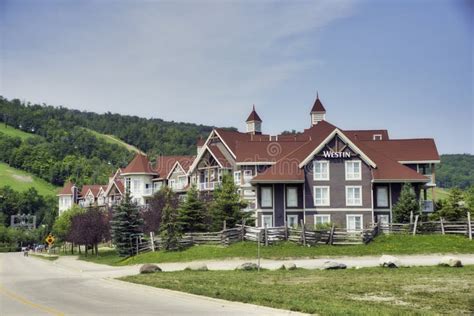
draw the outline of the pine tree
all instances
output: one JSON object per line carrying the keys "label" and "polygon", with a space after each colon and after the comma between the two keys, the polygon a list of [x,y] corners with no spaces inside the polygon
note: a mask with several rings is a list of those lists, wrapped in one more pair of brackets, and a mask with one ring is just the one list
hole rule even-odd
{"label": "pine tree", "polygon": [[207,219],[207,215],[205,207],[205,204],[199,196],[199,192],[194,184],[187,192],[185,201],[181,205],[179,211],[180,221],[182,225],[182,232],[204,232],[208,230]]}
{"label": "pine tree", "polygon": [[393,221],[397,223],[405,223],[410,221],[411,212],[412,213],[417,216],[420,212],[420,205],[412,186],[408,183],[405,183],[402,188],[400,196],[398,201],[393,208]]}
{"label": "pine tree", "polygon": [[212,217],[212,226],[213,230],[217,231],[222,229],[224,219],[226,222],[226,227],[230,228],[235,227],[235,225],[245,219],[250,218],[250,213],[241,210],[246,207],[246,203],[242,201],[240,196],[237,191],[237,187],[234,182],[232,177],[228,174],[224,174],[222,181],[222,185],[214,191],[214,198],[211,205]]}
{"label": "pine tree", "polygon": [[439,216],[444,218],[446,220],[450,221],[454,221],[459,220],[465,218],[467,213],[467,209],[464,205],[463,200],[463,193],[459,188],[455,188],[450,190],[449,194],[444,203],[441,210],[439,212]]}
{"label": "pine tree", "polygon": [[165,203],[164,207],[162,211],[162,215],[160,227],[160,236],[162,240],[162,245],[163,249],[168,250],[177,250],[180,248],[179,239],[181,238],[182,232],[181,224],[179,216],[179,211],[174,205],[173,200],[175,199],[174,192],[168,187],[162,187],[163,195],[165,199]]}
{"label": "pine tree", "polygon": [[124,198],[119,206],[114,211],[111,223],[112,239],[117,249],[119,256],[124,257],[136,254],[136,245],[135,247],[136,238],[141,234],[141,230],[143,223],[137,205],[132,202],[129,192],[126,192]]}

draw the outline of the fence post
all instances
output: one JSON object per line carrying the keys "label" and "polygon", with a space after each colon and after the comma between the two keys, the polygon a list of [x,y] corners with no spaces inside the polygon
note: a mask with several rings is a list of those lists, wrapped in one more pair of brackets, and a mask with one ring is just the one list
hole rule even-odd
{"label": "fence post", "polygon": [[259,230],[257,234],[258,238],[257,245],[257,252],[258,272],[260,272],[260,251],[261,235],[261,230]]}
{"label": "fence post", "polygon": [[332,245],[333,243],[333,238],[335,227],[335,226],[336,225],[332,224],[330,231],[328,242],[328,244]]}
{"label": "fence post", "polygon": [[155,252],[154,237],[154,232],[150,232],[150,236],[151,248],[152,252]]}
{"label": "fence post", "polygon": [[304,221],[302,220],[300,220],[300,222],[302,229],[302,238],[303,246],[306,246],[306,241],[305,228]]}
{"label": "fence post", "polygon": [[440,219],[441,229],[442,235],[445,235],[444,222],[444,218],[441,217]]}
{"label": "fence post", "polygon": [[284,240],[288,240],[288,229],[287,222],[285,219],[284,224]]}
{"label": "fence post", "polygon": [[138,255],[139,251],[139,238],[140,237],[136,236],[136,255]]}
{"label": "fence post", "polygon": [[468,234],[469,234],[468,236],[471,241],[472,239],[472,228],[470,212],[468,210],[467,214],[468,226]]}
{"label": "fence post", "polygon": [[413,211],[411,211],[410,214],[410,224],[413,224]]}
{"label": "fence post", "polygon": [[223,223],[223,231],[227,230],[226,229],[226,220],[224,220]]}
{"label": "fence post", "polygon": [[419,215],[416,215],[415,217],[415,221],[413,229],[413,233],[411,234],[415,235],[416,233],[417,226],[418,222]]}
{"label": "fence post", "polygon": [[265,223],[264,228],[264,234],[265,242],[265,246],[268,246],[268,235],[267,226]]}
{"label": "fence post", "polygon": [[241,235],[241,241],[244,241],[245,231],[245,221],[246,223],[245,218],[242,222]]}

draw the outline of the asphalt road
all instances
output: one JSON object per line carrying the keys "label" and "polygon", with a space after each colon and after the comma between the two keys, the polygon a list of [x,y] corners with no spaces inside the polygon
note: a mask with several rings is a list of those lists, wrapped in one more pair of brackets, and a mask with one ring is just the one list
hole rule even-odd
{"label": "asphalt road", "polygon": [[24,257],[19,253],[0,254],[0,312],[1,316],[20,315],[166,315],[289,315],[294,313],[247,304],[214,299],[177,292],[136,285],[114,280],[110,277],[119,276],[133,271],[121,269],[116,271],[111,267],[102,268],[98,265],[94,265],[90,270],[77,269],[45,260],[31,257]]}

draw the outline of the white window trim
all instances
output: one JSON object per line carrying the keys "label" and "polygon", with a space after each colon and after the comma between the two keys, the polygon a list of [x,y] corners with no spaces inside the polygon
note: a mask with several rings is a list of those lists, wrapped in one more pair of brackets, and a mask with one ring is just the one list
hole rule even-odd
{"label": "white window trim", "polygon": [[[241,182],[242,172],[240,171],[234,171],[234,183],[237,184],[241,184]],[[238,180],[237,178],[238,175]]]}
{"label": "white window trim", "polygon": [[296,226],[298,226],[298,215],[296,214],[287,214],[287,218],[286,219],[287,223],[287,227],[293,227],[295,226],[290,226],[290,222],[289,220],[290,216],[292,218],[296,218]]}
{"label": "white window trim", "polygon": [[[330,165],[328,160],[314,160],[313,163],[313,180],[316,181],[329,181],[330,179]],[[317,176],[316,169],[316,165],[317,163],[326,164],[327,166],[327,177],[323,178],[318,178]]]}
{"label": "white window trim", "polygon": [[[355,232],[362,231],[364,228],[363,219],[363,215],[361,214],[347,214],[346,217],[346,230],[348,231]],[[349,230],[349,218],[352,217],[360,217],[361,219],[361,228],[360,230],[354,229],[356,230]]]}
{"label": "white window trim", "polygon": [[253,176],[252,171],[253,170],[244,170],[244,177],[251,177]]}
{"label": "white window trim", "polygon": [[274,225],[273,219],[273,215],[267,214],[262,214],[262,220],[261,227],[264,227],[265,225],[265,219],[266,217],[270,217],[271,219],[271,223],[272,223],[270,227],[273,227]]}
{"label": "white window trim", "polygon": [[[362,180],[362,164],[361,160],[349,160],[345,161],[345,180],[348,181],[358,181]],[[349,163],[355,163],[353,162],[358,162],[359,164],[359,177],[357,178],[348,178],[348,167],[347,167]]]}
{"label": "white window trim", "polygon": [[[273,197],[274,193],[273,192],[273,187],[265,186],[266,187],[261,187],[261,203],[260,203],[262,208],[273,208]],[[271,198],[270,197],[271,205],[263,205],[263,191],[266,190],[270,190],[270,194]]]}
{"label": "white window trim", "polygon": [[314,223],[315,227],[317,224],[317,220],[315,219],[320,218],[327,218],[325,217],[329,218],[328,224],[329,223],[331,223],[331,215],[329,214],[315,214],[314,217]]}
{"label": "white window trim", "polygon": [[[299,207],[298,206],[298,187],[292,186],[287,186],[286,189],[286,207],[291,208]],[[295,205],[291,205],[287,202],[289,202],[288,196],[289,198],[289,194],[288,194],[290,190],[295,190],[296,194],[295,203]]]}
{"label": "white window trim", "polygon": [[[363,204],[363,199],[362,186],[346,186],[345,188],[346,206],[362,206]],[[360,192],[360,203],[349,204],[348,197],[348,192],[350,188],[359,188]]]}
{"label": "white window trim", "polygon": [[383,135],[381,134],[373,134],[373,139],[374,141],[379,140],[383,140]]}
{"label": "white window trim", "polygon": [[[313,186],[313,202],[315,206],[330,206],[330,186]],[[328,199],[327,204],[317,204],[316,201],[316,189],[324,189],[322,188],[327,188],[328,192]]]}

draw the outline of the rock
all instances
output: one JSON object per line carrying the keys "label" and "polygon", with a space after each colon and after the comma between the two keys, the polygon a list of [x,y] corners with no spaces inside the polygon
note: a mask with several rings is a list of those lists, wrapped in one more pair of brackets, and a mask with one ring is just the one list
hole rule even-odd
{"label": "rock", "polygon": [[401,266],[401,263],[399,259],[393,256],[387,255],[383,255],[379,260],[380,266],[384,267],[393,268],[397,268]]}
{"label": "rock", "polygon": [[439,265],[443,266],[456,267],[461,267],[463,266],[461,260],[458,258],[450,256],[446,256],[442,258],[439,264]]}
{"label": "rock", "polygon": [[208,271],[207,265],[203,263],[193,263],[189,265],[185,268],[185,270],[198,271]]}
{"label": "rock", "polygon": [[152,264],[145,264],[141,266],[139,271],[141,275],[142,274],[151,273],[160,272],[162,271],[160,267],[156,265]]}
{"label": "rock", "polygon": [[348,267],[345,264],[332,261],[327,261],[323,264],[322,268],[323,270],[340,269],[345,269]]}
{"label": "rock", "polygon": [[258,269],[258,265],[254,263],[248,262],[246,262],[237,267],[237,270],[241,270],[246,271],[256,270]]}
{"label": "rock", "polygon": [[288,263],[284,264],[284,267],[288,270],[295,270],[297,268],[296,264],[292,263]]}

